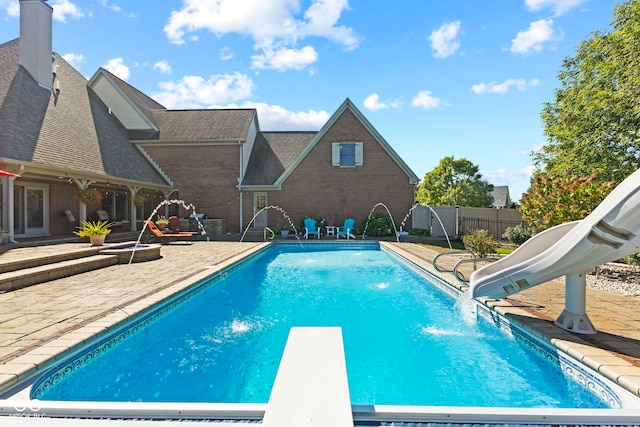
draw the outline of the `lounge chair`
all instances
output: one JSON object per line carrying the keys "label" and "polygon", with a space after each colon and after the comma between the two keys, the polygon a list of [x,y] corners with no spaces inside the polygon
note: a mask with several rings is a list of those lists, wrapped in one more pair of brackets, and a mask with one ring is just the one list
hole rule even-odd
{"label": "lounge chair", "polygon": [[106,210],[98,209],[100,210],[96,210],[96,215],[100,221],[105,221],[112,222],[114,223],[114,227],[122,227],[123,225],[123,221],[121,220],[112,220]]}
{"label": "lounge chair", "polygon": [[164,233],[159,229],[157,227],[153,221],[147,220],[145,223],[147,228],[155,239],[159,241],[162,244],[166,244],[170,243],[174,241],[189,241],[189,242],[193,240],[193,233],[189,232],[177,233]]}
{"label": "lounge chair", "polygon": [[304,225],[305,231],[304,238],[307,239],[309,238],[309,235],[314,235],[319,239],[321,235],[321,228],[316,226],[316,222],[314,219],[310,218],[306,218],[304,221]]}
{"label": "lounge chair", "polygon": [[199,232],[185,231],[182,230],[180,225],[180,221],[178,217],[176,216],[170,216],[168,219],[169,223],[169,227],[173,233],[192,234],[190,235],[194,236],[201,234]]}
{"label": "lounge chair", "polygon": [[354,227],[355,221],[354,219],[350,218],[344,220],[344,225],[340,227],[338,227],[336,235],[336,238],[339,240],[340,236],[344,236],[347,240],[350,238],[355,239],[355,235],[352,232]]}

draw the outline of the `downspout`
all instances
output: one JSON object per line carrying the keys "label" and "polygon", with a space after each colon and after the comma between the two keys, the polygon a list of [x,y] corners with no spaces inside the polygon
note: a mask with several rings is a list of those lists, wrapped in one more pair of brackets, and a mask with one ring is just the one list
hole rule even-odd
{"label": "downspout", "polygon": [[242,141],[240,140],[238,141],[239,147],[239,176],[238,180],[239,200],[239,228],[240,233],[243,233],[243,200],[242,187],[241,185],[243,177],[243,150]]}

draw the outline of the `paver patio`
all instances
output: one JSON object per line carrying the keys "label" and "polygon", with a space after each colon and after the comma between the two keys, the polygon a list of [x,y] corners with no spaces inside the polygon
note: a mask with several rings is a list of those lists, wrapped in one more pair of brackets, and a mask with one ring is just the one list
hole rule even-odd
{"label": "paver patio", "polygon": [[[88,340],[96,334],[102,334],[115,324],[182,289],[192,283],[263,245],[251,242],[216,242],[166,245],[162,247],[162,259],[129,265],[117,265],[0,294],[0,387],[4,389],[67,354],[71,348]],[[506,300],[483,299],[483,303],[507,315],[512,320],[520,323],[537,335],[567,352],[639,396],[640,392],[640,304],[638,299],[592,289],[587,291],[587,312],[599,332],[594,335],[576,335],[552,325],[564,307],[564,284],[557,282],[551,282],[519,293]],[[88,244],[66,243],[56,245],[12,249],[0,254],[0,265],[17,257],[33,257],[44,254],[77,249]],[[422,246],[410,243],[389,243],[393,247],[404,252],[416,262],[435,273],[431,263],[436,253]],[[449,273],[436,273],[447,281],[464,289]],[[444,262],[453,263],[453,258]]]}

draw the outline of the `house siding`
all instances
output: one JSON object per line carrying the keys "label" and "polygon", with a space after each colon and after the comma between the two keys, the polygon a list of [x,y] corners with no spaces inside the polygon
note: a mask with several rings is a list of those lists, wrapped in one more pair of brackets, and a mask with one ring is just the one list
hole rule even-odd
{"label": "house siding", "polygon": [[[171,198],[178,198],[194,205],[197,213],[203,213],[209,218],[225,218],[228,232],[238,232],[240,228],[239,219],[239,193],[236,187],[239,173],[239,150],[238,145],[186,145],[144,146],[145,150],[171,178],[178,193],[171,196]],[[180,208],[180,217],[187,217],[190,213]]]}
{"label": "house siding", "polygon": [[[377,203],[384,203],[389,209],[395,221],[399,224],[412,206],[414,199],[414,186],[409,183],[409,177],[382,147],[350,110],[345,110],[332,126],[315,145],[284,182],[280,191],[269,191],[268,196],[269,204],[282,207],[298,227],[304,217],[319,215],[337,225],[342,224],[345,218],[351,217],[356,220],[356,227],[363,227],[362,223]],[[332,142],[363,142],[364,150],[364,166],[345,168],[332,166]],[[250,219],[252,215],[252,196],[246,197],[244,216]],[[273,226],[282,216],[274,211],[269,211],[269,224]],[[383,208],[377,208],[381,211],[387,213]]]}
{"label": "house siding", "polygon": [[105,104],[111,108],[113,113],[124,126],[129,130],[138,129],[147,129],[151,128],[150,124],[132,106],[116,89],[111,83],[109,83],[103,75],[99,75],[94,82],[92,87]]}

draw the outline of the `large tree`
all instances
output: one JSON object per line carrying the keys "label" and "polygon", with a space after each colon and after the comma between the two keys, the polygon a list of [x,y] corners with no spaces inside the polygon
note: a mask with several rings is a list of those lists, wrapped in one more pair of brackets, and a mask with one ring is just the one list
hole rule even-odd
{"label": "large tree", "polygon": [[521,202],[520,209],[524,220],[539,231],[567,222],[584,219],[611,191],[616,185],[615,180],[603,183],[598,182],[599,177],[597,173],[589,177],[575,177],[566,172],[565,176],[553,179],[547,176],[534,176],[533,182],[530,191],[524,194]]}
{"label": "large tree", "polygon": [[461,158],[457,160],[451,156],[441,159],[437,167],[426,173],[423,181],[420,185],[417,192],[417,201],[427,205],[489,207],[492,203],[491,193],[494,186],[482,179],[482,175],[478,173],[479,168],[467,159]]}
{"label": "large tree", "polygon": [[554,100],[544,105],[542,116],[545,134],[549,140],[538,153],[534,154],[535,164],[551,179],[562,177],[566,170],[577,176],[589,176],[598,172],[600,181],[620,181],[640,167],[640,143],[639,139],[640,117],[640,0],[629,0],[615,6],[610,32],[595,31],[579,45],[575,56],[565,59],[559,74],[560,88],[556,90]]}

